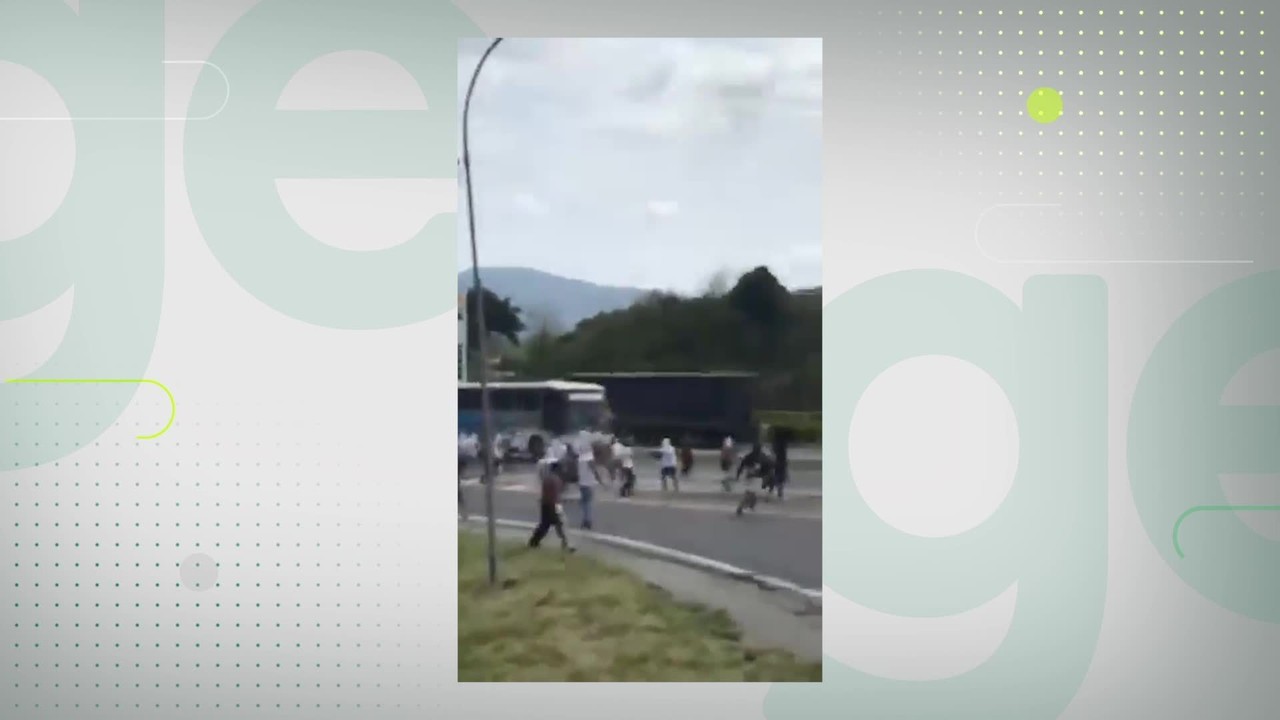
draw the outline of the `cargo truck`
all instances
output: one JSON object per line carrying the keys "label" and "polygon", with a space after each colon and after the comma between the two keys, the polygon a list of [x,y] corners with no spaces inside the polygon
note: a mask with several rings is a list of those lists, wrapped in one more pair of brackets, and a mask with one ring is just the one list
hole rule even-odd
{"label": "cargo truck", "polygon": [[756,439],[754,405],[757,374],[746,372],[616,372],[612,373],[579,373],[572,376],[574,380],[603,386],[613,418],[615,432],[635,444],[652,446],[666,438],[683,447],[717,448],[726,436],[732,436],[737,443],[748,443]]}

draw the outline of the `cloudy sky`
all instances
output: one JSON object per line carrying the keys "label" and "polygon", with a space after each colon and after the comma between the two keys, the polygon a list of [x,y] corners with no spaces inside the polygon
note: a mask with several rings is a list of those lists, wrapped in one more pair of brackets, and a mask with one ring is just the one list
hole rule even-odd
{"label": "cloudy sky", "polygon": [[[822,46],[817,39],[507,39],[491,55],[477,85],[471,109],[471,149],[481,266],[528,266],[603,284],[697,291],[718,271],[736,272],[766,263],[785,284],[796,287],[820,284]],[[471,74],[489,40],[463,40],[459,52],[459,113]],[[459,270],[471,266],[464,211],[459,217]]]}

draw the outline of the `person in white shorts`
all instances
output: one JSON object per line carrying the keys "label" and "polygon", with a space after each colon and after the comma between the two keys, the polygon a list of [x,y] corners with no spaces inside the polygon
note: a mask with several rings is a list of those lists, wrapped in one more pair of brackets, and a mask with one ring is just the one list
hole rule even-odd
{"label": "person in white shorts", "polygon": [[675,491],[679,492],[679,482],[677,468],[677,453],[669,438],[664,438],[659,449],[660,459],[660,477],[663,491],[667,491],[669,479],[672,483]]}

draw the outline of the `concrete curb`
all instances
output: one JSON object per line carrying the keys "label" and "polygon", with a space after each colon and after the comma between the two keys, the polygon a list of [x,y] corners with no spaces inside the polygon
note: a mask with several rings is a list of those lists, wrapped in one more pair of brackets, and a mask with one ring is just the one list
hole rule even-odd
{"label": "concrete curb", "polygon": [[[740,581],[752,583],[765,590],[789,593],[806,602],[813,609],[820,614],[822,605],[822,590],[803,588],[789,581],[760,574],[708,558],[632,539],[584,530],[573,530],[571,536],[582,536],[600,544],[632,552]],[[495,519],[495,526],[532,532],[537,524],[530,522],[502,519]],[[481,524],[487,521],[487,517],[473,515],[459,521],[472,524]]]}

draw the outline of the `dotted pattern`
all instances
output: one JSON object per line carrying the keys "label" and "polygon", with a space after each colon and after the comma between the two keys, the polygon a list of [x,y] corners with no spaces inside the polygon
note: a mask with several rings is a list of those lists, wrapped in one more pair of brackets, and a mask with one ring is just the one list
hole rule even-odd
{"label": "dotted pattern", "polygon": [[1029,117],[1042,124],[1048,124],[1054,122],[1060,118],[1063,112],[1063,99],[1060,93],[1053,88],[1041,87],[1030,92],[1027,101],[1027,112]]}
{"label": "dotted pattern", "polygon": [[[136,430],[168,415],[168,403],[136,402],[116,424],[79,451],[52,462],[6,474],[5,641],[0,653],[5,687],[0,717],[221,717],[233,711],[300,717],[401,717],[421,711],[425,622],[421,591],[427,574],[420,552],[407,543],[404,528],[425,487],[404,474],[351,462],[340,419],[298,425],[296,418],[325,414],[266,406],[203,406],[179,399],[179,418],[170,433],[154,441],[135,441]],[[41,452],[22,433],[38,408],[31,401],[28,414],[19,406],[6,458]],[[38,422],[56,422],[55,402],[43,401]],[[378,442],[361,440],[361,449],[377,452]]]}
{"label": "dotted pattern", "polygon": [[[1081,197],[1101,191],[1096,180],[1104,178],[1132,201],[1145,196],[1246,198],[1250,211],[1262,213],[1270,146],[1268,109],[1275,92],[1268,56],[1270,18],[1264,9],[1165,10],[1156,8],[1028,9],[975,8],[871,11],[881,19],[863,31],[883,46],[891,38],[898,49],[878,51],[878,72],[896,76],[895,101],[915,106],[921,147],[940,147],[924,137],[956,138],[950,149],[942,149],[943,173],[981,179],[990,196],[1030,199]],[[1029,123],[1022,105],[1028,92],[1045,84],[1062,92],[1067,108],[1061,120],[1049,127]],[[1082,188],[1081,179],[1094,183],[1091,189]]]}

